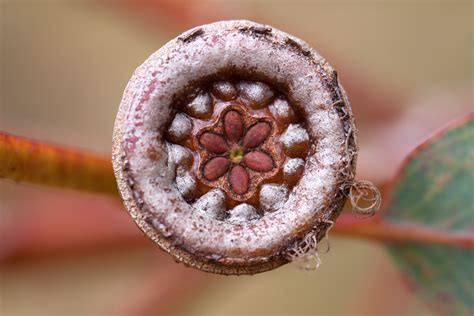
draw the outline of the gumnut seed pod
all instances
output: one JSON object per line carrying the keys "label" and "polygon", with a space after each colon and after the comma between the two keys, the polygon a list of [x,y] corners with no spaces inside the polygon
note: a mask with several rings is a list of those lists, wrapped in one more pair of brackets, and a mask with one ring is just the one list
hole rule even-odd
{"label": "gumnut seed pod", "polygon": [[274,269],[308,252],[326,233],[339,214],[347,197],[356,189],[354,178],[358,150],[357,131],[349,102],[335,71],[317,52],[300,39],[268,26],[246,21],[223,21],[194,28],[173,39],[148,58],[134,73],[125,90],[116,121],[113,139],[113,163],[120,192],[130,215],[143,232],[163,249],[188,266],[219,274],[252,274]]}

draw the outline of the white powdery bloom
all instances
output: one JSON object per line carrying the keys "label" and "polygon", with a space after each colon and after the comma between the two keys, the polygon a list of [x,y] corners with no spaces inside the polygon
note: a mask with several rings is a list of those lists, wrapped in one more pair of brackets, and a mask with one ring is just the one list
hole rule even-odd
{"label": "white powdery bloom", "polygon": [[292,114],[292,110],[287,100],[278,98],[271,104],[270,104],[269,108],[273,116],[277,119],[281,121],[285,121],[289,119]]}
{"label": "white powdery bloom", "polygon": [[212,99],[208,93],[204,92],[196,96],[190,103],[185,106],[185,111],[189,113],[192,116],[199,118],[207,118],[211,116],[213,108],[212,107]]}
{"label": "white powdery bloom", "polygon": [[168,162],[170,166],[174,169],[178,166],[185,166],[190,167],[190,166],[192,162],[193,158],[192,154],[189,149],[179,145],[170,143],[167,143],[168,158]]}
{"label": "white powdery bloom", "polygon": [[299,144],[310,141],[309,140],[309,136],[306,130],[298,124],[290,124],[283,134],[282,134],[280,138],[280,142],[287,148],[291,148],[298,145]]}
{"label": "white powdery bloom", "polygon": [[182,141],[190,135],[192,130],[192,123],[189,117],[188,118],[185,114],[179,113],[178,113],[173,120],[168,130],[168,133],[171,139],[176,142]]}
{"label": "white powdery bloom", "polygon": [[231,210],[230,211],[230,216],[228,219],[229,222],[236,223],[241,223],[255,219],[259,218],[258,217],[255,207],[245,203],[243,203],[238,205]]}
{"label": "white powdery bloom", "polygon": [[305,162],[304,161],[303,159],[299,158],[294,158],[290,159],[287,159],[284,164],[283,167],[283,172],[285,176],[290,176],[296,173],[300,168],[304,167]]}
{"label": "white powdery bloom", "polygon": [[216,188],[211,190],[199,198],[192,206],[199,212],[201,212],[210,217],[216,219],[223,219],[225,215],[225,209],[226,211],[225,202],[225,193],[220,189]]}
{"label": "white powdery bloom", "polygon": [[234,99],[237,95],[237,91],[233,84],[229,82],[224,81],[220,81],[215,83],[212,88],[213,93],[216,97],[221,99],[227,101]]}
{"label": "white powdery bloom", "polygon": [[272,88],[266,84],[261,82],[246,82],[244,81],[239,83],[239,90],[242,98],[250,103],[251,106],[255,108],[262,108],[268,105],[268,104],[272,99],[274,95]]}
{"label": "white powdery bloom", "polygon": [[288,197],[288,189],[285,185],[271,184],[266,184],[262,186],[260,193],[260,204],[262,208],[265,212],[273,212],[277,210],[283,206]]}
{"label": "white powdery bloom", "polygon": [[193,197],[195,190],[196,192],[197,185],[195,180],[191,172],[182,167],[177,168],[176,177],[176,186],[178,190],[186,200]]}

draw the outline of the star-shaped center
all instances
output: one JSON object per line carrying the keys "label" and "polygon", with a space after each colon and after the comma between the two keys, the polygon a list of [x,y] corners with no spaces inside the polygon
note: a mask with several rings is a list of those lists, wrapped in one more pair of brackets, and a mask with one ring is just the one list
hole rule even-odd
{"label": "star-shaped center", "polygon": [[275,139],[275,123],[267,117],[254,117],[248,114],[242,107],[234,103],[222,110],[218,118],[213,125],[205,127],[196,136],[200,158],[198,177],[205,184],[211,187],[218,187],[222,189],[232,198],[238,201],[248,200],[257,190],[261,182],[275,175],[279,169],[277,156],[279,152],[276,148]]}

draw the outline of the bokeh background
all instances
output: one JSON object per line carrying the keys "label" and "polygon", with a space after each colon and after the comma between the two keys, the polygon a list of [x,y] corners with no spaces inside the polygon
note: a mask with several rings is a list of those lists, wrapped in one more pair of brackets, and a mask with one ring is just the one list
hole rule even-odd
{"label": "bokeh background", "polygon": [[[28,137],[91,150],[106,155],[110,153],[113,123],[123,90],[134,69],[167,41],[193,26],[217,20],[243,18],[271,25],[300,37],[317,49],[336,68],[353,104],[360,132],[360,148],[358,177],[371,180],[382,186],[393,176],[397,167],[411,148],[447,122],[473,109],[473,1],[408,1],[342,0],[330,1],[236,0],[118,1],[0,0],[0,130]],[[0,316],[55,315],[87,316],[98,315],[431,315],[430,311],[412,294],[381,244],[331,236],[331,252],[322,256],[323,264],[316,272],[305,273],[290,265],[252,277],[228,277],[211,275],[188,269],[176,264],[142,236],[128,218],[119,201],[115,198],[0,181]]]}

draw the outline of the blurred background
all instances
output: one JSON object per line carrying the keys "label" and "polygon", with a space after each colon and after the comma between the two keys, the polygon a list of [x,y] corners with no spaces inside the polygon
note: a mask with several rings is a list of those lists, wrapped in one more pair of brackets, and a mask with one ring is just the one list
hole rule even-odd
{"label": "blurred background", "polygon": [[[300,37],[314,47],[336,68],[352,102],[360,133],[359,178],[371,180],[383,187],[394,174],[397,167],[411,148],[447,122],[473,110],[473,1],[379,1],[371,0],[349,1],[217,0],[133,1],[0,0],[0,130],[31,138],[82,148],[109,155],[114,118],[125,86],[134,69],[167,41],[193,26],[222,19],[248,19],[268,24]],[[413,295],[382,246],[375,243],[331,236],[331,253],[324,254],[322,266],[316,272],[304,273],[291,264],[256,276],[234,277],[216,276],[184,268],[174,262],[143,237],[116,198],[0,181],[0,316],[53,315],[89,316],[98,315],[430,315],[430,311]]]}

